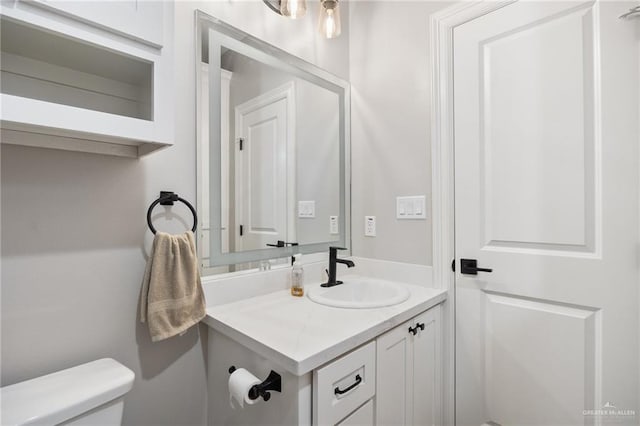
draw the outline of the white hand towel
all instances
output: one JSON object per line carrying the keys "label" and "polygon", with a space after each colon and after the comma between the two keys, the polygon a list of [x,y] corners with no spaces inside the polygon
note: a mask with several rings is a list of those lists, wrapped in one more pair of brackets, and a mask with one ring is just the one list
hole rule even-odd
{"label": "white hand towel", "polygon": [[157,232],[154,239],[152,250],[145,271],[140,298],[140,307],[141,323],[148,322],[149,329],[152,341],[156,342],[183,333],[193,325],[198,323],[206,315],[205,302],[198,267],[197,253],[193,234],[189,232],[179,235],[172,235],[165,233]]}

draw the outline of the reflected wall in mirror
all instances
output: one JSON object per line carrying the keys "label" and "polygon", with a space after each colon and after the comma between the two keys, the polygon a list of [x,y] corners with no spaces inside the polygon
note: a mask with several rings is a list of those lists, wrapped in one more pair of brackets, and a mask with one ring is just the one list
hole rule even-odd
{"label": "reflected wall in mirror", "polygon": [[203,274],[222,273],[287,263],[292,253],[313,253],[327,251],[329,245],[349,245],[348,151],[349,147],[349,84],[302,60],[250,36],[198,11],[199,34],[198,47],[198,210],[202,219],[198,235]]}

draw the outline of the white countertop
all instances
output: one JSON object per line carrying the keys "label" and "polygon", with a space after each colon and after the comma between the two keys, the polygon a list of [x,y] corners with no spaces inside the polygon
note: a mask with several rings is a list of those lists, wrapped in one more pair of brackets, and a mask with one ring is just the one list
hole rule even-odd
{"label": "white countertop", "polygon": [[[335,308],[318,304],[306,297],[293,297],[287,289],[234,302],[207,308],[207,315],[203,321],[208,325],[296,375],[301,376],[387,331],[445,300],[447,291],[440,289],[428,288],[410,284],[404,284],[412,293],[407,301],[397,305],[383,308],[356,309]],[[305,294],[311,288],[320,284],[310,284],[305,286]],[[341,278],[347,281],[350,277],[346,275]]]}

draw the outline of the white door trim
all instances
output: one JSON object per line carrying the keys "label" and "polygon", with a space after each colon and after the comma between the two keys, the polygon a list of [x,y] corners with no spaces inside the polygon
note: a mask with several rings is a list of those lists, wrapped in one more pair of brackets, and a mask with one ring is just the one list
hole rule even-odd
{"label": "white door trim", "polygon": [[448,291],[448,297],[443,307],[443,379],[444,394],[443,403],[443,425],[455,425],[455,277],[450,266],[455,255],[454,238],[454,172],[453,73],[453,31],[455,27],[515,2],[515,0],[488,2],[475,0],[454,5],[430,16],[432,90],[431,111],[432,179],[433,284]]}
{"label": "white door trim", "polygon": [[[295,84],[294,80],[259,95],[235,107],[235,134],[234,132],[235,143],[239,143],[237,135],[242,133],[242,116],[276,102],[285,98],[287,105],[287,121],[286,126],[287,136],[286,159],[287,169],[286,173],[287,187],[287,238],[291,241],[297,241],[296,230],[296,145],[296,107]],[[236,154],[235,159],[235,184],[237,189],[240,182],[239,168],[239,158]],[[239,209],[235,208],[235,221],[236,225],[242,222]],[[234,231],[237,238],[238,230],[237,225]]]}

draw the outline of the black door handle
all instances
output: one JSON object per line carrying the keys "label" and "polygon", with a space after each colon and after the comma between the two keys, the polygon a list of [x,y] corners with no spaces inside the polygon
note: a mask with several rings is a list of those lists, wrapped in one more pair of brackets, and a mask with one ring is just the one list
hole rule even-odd
{"label": "black door handle", "polygon": [[362,382],[362,378],[358,373],[355,378],[355,382],[351,385],[343,390],[339,389],[339,387],[334,388],[334,393],[337,395],[341,395],[348,392],[357,386]]}
{"label": "black door handle", "polygon": [[478,268],[476,259],[460,259],[461,267],[461,274],[477,275],[478,272],[486,272],[490,273],[494,271],[489,268]]}
{"label": "black door handle", "polygon": [[294,246],[298,246],[298,243],[296,242],[286,242],[282,240],[278,240],[276,244],[273,244],[267,243],[266,246],[273,247],[279,247]]}

